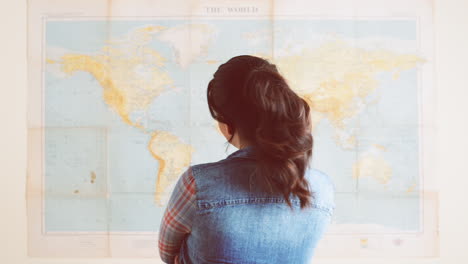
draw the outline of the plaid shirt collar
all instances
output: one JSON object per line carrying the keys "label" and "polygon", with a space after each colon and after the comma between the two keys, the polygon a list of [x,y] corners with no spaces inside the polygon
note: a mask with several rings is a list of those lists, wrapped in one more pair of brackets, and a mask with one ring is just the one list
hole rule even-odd
{"label": "plaid shirt collar", "polygon": [[236,158],[247,158],[254,159],[254,156],[256,152],[256,148],[253,146],[247,146],[234,152],[229,155],[226,159]]}

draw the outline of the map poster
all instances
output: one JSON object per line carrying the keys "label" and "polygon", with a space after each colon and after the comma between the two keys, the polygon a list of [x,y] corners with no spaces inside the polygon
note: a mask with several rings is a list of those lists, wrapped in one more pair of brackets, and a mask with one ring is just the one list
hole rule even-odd
{"label": "map poster", "polygon": [[276,64],[292,88],[310,104],[312,111],[314,150],[311,166],[332,176],[336,189],[336,209],[329,229],[316,252],[317,257],[429,257],[438,256],[437,190],[434,178],[434,104],[432,2],[427,0],[259,1],[160,1],[156,0],[112,1],[89,0],[71,1],[29,0],[28,7],[28,159],[27,191],[29,256],[41,257],[152,257],[159,260],[157,242],[159,226],[169,196],[179,176],[191,165],[221,160],[237,149],[226,144],[208,110],[206,99],[207,84],[218,66],[234,56],[248,54],[263,57]]}

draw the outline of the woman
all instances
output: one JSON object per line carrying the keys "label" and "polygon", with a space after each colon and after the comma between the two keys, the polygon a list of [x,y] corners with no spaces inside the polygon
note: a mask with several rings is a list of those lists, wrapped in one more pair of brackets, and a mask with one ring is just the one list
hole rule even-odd
{"label": "woman", "polygon": [[334,206],[334,186],[327,175],[309,167],[313,145],[309,105],[293,92],[274,64],[255,56],[243,55],[234,57],[220,66],[209,83],[207,91],[208,106],[212,117],[216,120],[224,137],[238,149],[226,158],[216,162],[193,165],[186,170],[178,181],[170,198],[161,223],[159,237],[159,252],[164,263],[269,263],[310,263],[316,245],[330,221]]}

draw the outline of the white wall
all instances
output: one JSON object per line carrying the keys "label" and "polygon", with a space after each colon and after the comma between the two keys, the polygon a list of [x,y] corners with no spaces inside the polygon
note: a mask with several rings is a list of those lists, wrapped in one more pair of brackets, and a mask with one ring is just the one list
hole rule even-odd
{"label": "white wall", "polygon": [[[436,41],[436,73],[437,97],[437,113],[435,117],[438,128],[437,133],[437,172],[440,189],[440,259],[370,259],[366,260],[338,259],[319,259],[314,263],[370,263],[375,264],[392,263],[423,263],[464,264],[468,263],[468,200],[465,195],[468,189],[468,117],[462,115],[468,113],[468,0],[435,0],[434,13]],[[26,84],[27,80],[26,63],[26,0],[0,0],[0,87],[1,91],[0,96],[0,166],[0,201],[2,213],[0,220],[0,262],[6,264],[29,263],[39,264],[48,263],[116,263],[154,263],[155,259],[45,259],[27,257],[26,203],[25,196],[26,162]]]}

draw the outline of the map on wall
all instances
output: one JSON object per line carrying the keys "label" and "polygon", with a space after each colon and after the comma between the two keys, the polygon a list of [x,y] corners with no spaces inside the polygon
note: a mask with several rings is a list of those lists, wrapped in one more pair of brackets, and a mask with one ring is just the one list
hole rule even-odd
{"label": "map on wall", "polygon": [[190,165],[221,160],[237,149],[232,146],[226,150],[226,142],[209,113],[206,98],[206,86],[218,67],[232,57],[245,54],[262,57],[277,65],[293,89],[310,104],[312,113],[314,144],[313,167],[330,175],[336,186],[336,208],[332,224],[317,252],[319,256],[395,256],[427,257],[437,255],[436,195],[431,190],[431,138],[433,126],[429,118],[433,108],[431,3],[427,1],[341,1],[341,5],[316,1],[258,1],[252,2],[176,1],[170,4],[157,1],[108,2],[104,1],[84,1],[60,4],[37,0],[29,2],[29,110],[28,211],[30,256],[138,257],[157,256],[157,234],[166,203],[178,178]]}

